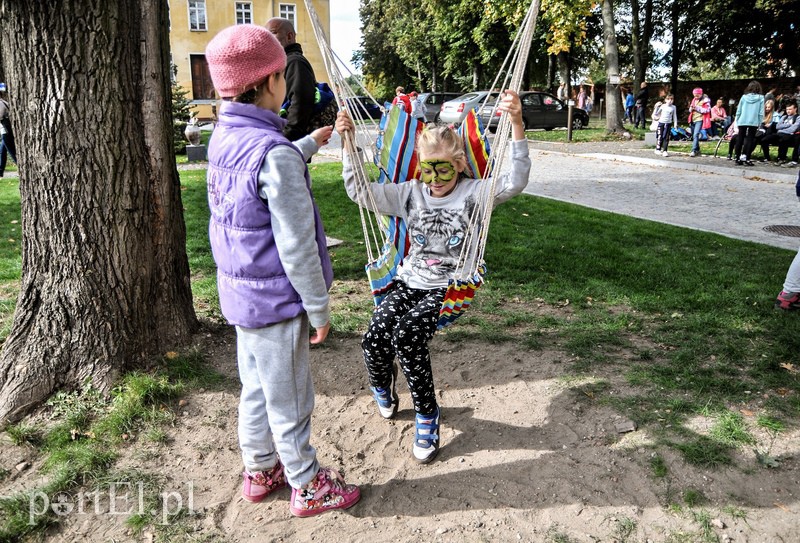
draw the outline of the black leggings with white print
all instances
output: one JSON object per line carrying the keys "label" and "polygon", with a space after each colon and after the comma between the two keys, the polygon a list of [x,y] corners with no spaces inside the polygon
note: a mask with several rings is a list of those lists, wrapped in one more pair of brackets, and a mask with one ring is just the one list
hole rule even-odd
{"label": "black leggings with white print", "polygon": [[371,386],[388,389],[391,384],[395,355],[409,386],[416,413],[427,414],[434,413],[437,407],[428,343],[436,331],[440,308],[446,291],[445,287],[431,290],[411,288],[396,279],[395,284],[375,310],[368,330],[362,339],[362,348]]}

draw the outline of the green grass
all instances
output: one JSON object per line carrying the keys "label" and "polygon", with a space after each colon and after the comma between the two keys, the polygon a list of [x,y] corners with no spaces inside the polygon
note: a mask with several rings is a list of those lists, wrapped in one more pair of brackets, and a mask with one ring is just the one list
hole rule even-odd
{"label": "green grass", "polygon": [[[161,368],[149,373],[131,372],[124,376],[109,398],[103,396],[87,382],[77,391],[59,392],[50,399],[47,410],[53,421],[42,428],[19,424],[7,430],[15,443],[30,443],[36,446],[43,459],[44,482],[26,491],[0,498],[0,541],[18,541],[24,537],[39,534],[59,519],[52,510],[39,506],[31,508],[31,503],[38,503],[34,497],[44,495],[53,499],[63,492],[70,493],[79,488],[100,490],[109,481],[141,482],[147,489],[147,504],[157,500],[152,477],[115,474],[112,470],[116,458],[118,444],[135,440],[137,433],[142,432],[147,440],[163,443],[166,437],[162,425],[173,423],[174,415],[170,405],[188,386],[215,386],[223,379],[207,368],[197,353],[191,352],[185,356],[177,354],[162,362]],[[144,524],[154,524],[154,518],[134,516],[129,520],[133,531],[140,531]]]}
{"label": "green grass", "polygon": [[[529,196],[521,196],[499,207],[493,216],[486,257],[490,272],[469,313],[441,334],[445,341],[517,342],[520,348],[563,350],[565,375],[602,377],[594,384],[580,384],[578,393],[618,410],[654,436],[657,448],[679,450],[687,461],[712,468],[734,463],[734,451],[746,445],[755,446],[769,467],[781,467],[768,453],[785,428],[795,427],[800,417],[800,376],[781,365],[794,360],[800,325],[799,316],[776,311],[771,306],[793,255],[785,250]],[[166,363],[162,372],[126,375],[109,401],[85,385],[81,390],[55,395],[49,408],[59,416],[50,428],[13,427],[12,435],[18,443],[38,443],[51,474],[49,491],[100,480],[111,472],[116,444],[140,434],[150,442],[163,443],[167,436],[157,428],[170,420],[169,402],[188,387],[213,386],[221,381],[213,372],[197,369],[202,363],[200,354],[192,351]],[[357,209],[341,188],[341,164],[311,163],[314,191],[329,235],[345,242],[331,251],[335,271],[333,333],[363,331],[371,315],[371,302],[363,269],[366,257]],[[199,316],[221,323],[213,260],[208,243],[205,171],[181,171],[181,182],[193,292]],[[3,179],[0,188],[0,329],[8,331],[20,275],[19,195],[16,180]],[[27,534],[27,497],[6,497],[0,505],[1,534]],[[693,416],[714,416],[716,422],[707,436],[695,432],[686,424]],[[754,424],[771,435],[769,443],[754,443],[750,432]],[[658,457],[650,463],[654,477],[666,477],[667,465]],[[623,376],[629,388],[624,395],[603,376]],[[55,519],[44,515],[34,527],[39,531]],[[746,421],[738,414],[743,405],[755,415]],[[563,537],[554,529],[551,541]]]}
{"label": "green grass", "polygon": [[[579,143],[583,142],[606,141],[619,141],[620,137],[617,135],[609,135],[606,130],[605,125],[605,117],[601,120],[596,117],[591,117],[588,126],[580,130],[572,130],[572,142]],[[526,138],[533,141],[558,142],[567,142],[568,133],[566,129],[558,129],[554,130],[532,130],[526,131]],[[629,131],[635,140],[643,140],[645,135],[649,130],[634,128],[629,124],[625,124],[625,129]]]}

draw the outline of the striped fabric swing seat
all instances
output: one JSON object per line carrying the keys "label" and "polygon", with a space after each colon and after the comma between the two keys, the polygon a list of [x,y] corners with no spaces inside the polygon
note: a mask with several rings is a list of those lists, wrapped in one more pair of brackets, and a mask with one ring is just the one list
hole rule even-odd
{"label": "striped fabric swing seat", "polygon": [[[398,107],[392,108],[386,103],[386,113],[381,117],[374,161],[380,172],[377,183],[402,183],[415,178],[418,172],[418,160],[416,150],[416,141],[423,128],[423,123]],[[377,307],[385,295],[391,288],[399,266],[410,248],[406,223],[401,217],[382,216],[380,225],[386,241],[381,248],[379,256],[365,266],[372,293],[374,305]]]}
{"label": "striped fabric swing seat", "polygon": [[[451,278],[439,312],[437,330],[451,324],[469,308],[476,293],[483,283],[486,272],[484,257],[486,238],[493,208],[496,185],[492,171],[501,171],[511,133],[511,124],[507,113],[501,114],[492,150],[477,111],[471,110],[458,129],[465,144],[467,163],[465,175],[483,181],[474,207],[457,267]],[[358,199],[369,203],[359,208],[369,263],[365,267],[376,307],[391,288],[398,269],[410,247],[406,225],[401,218],[380,215],[370,193],[371,176],[362,161],[355,161]],[[387,105],[372,156],[379,173],[378,183],[402,183],[417,177],[418,167],[416,141],[424,125],[399,108],[392,108]],[[356,96],[334,61],[344,64],[331,49],[311,0],[304,0],[339,106],[346,109],[356,126],[355,134],[348,133],[343,139],[344,150],[351,156],[359,156],[361,149],[357,143],[359,137],[367,134],[365,118],[349,99]],[[520,28],[513,41],[502,67],[490,89],[498,90],[511,89],[519,93],[535,28],[541,0],[532,0]],[[359,83],[363,92],[371,97],[368,90]],[[378,232],[383,239],[378,244]],[[494,105],[491,116],[496,114]]]}
{"label": "striped fabric swing seat", "polygon": [[450,279],[439,313],[439,317],[437,323],[437,329],[441,330],[446,327],[455,322],[458,317],[462,316],[470,306],[477,290],[483,283],[484,277],[486,273],[486,265],[482,261],[473,275],[466,279],[460,279],[456,278]]}

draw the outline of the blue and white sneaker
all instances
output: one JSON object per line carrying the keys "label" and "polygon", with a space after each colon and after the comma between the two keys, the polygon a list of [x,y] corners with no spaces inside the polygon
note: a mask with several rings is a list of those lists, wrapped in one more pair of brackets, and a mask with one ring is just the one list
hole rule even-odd
{"label": "blue and white sneaker", "polygon": [[393,366],[392,380],[389,389],[378,387],[370,387],[377,405],[379,413],[383,418],[388,419],[394,418],[397,412],[399,403],[399,398],[396,389],[397,371],[397,367]]}
{"label": "blue and white sneaker", "polygon": [[439,430],[440,426],[440,412],[438,406],[436,410],[433,414],[427,415],[417,413],[415,421],[415,440],[413,445],[412,452],[415,461],[421,464],[426,464],[433,460],[438,453],[440,444]]}

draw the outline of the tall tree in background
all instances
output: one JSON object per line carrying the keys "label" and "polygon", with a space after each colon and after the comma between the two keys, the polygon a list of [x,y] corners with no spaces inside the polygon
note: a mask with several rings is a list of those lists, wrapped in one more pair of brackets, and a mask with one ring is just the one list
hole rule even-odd
{"label": "tall tree in background", "polygon": [[671,5],[670,14],[672,42],[667,58],[670,63],[670,82],[671,92],[677,96],[679,86],[680,68],[684,58],[685,44],[693,42],[693,36],[688,32],[690,31],[688,21],[686,0],[673,0]]}
{"label": "tall tree in background", "polygon": [[641,5],[640,0],[630,0],[631,6],[631,46],[634,69],[633,86],[634,90],[640,88],[640,83],[646,80],[647,70],[650,64],[651,41],[653,37],[653,0],[644,0],[644,14],[641,13]]}
{"label": "tall tree in background", "polygon": [[11,85],[19,154],[22,237],[22,277],[13,325],[0,356],[0,423],[18,420],[26,411],[61,387],[77,387],[87,378],[105,391],[125,366],[188,341],[196,323],[192,304],[179,183],[172,147],[167,1],[163,0],[109,0],[98,3],[69,0],[58,2],[24,2],[0,0],[0,36],[4,45],[3,67]]}
{"label": "tall tree in background", "polygon": [[624,135],[629,133],[623,128],[621,96],[618,83],[612,83],[613,78],[619,79],[619,69],[618,50],[612,0],[602,0],[602,12],[605,60],[607,78],[606,91],[606,132]]}
{"label": "tall tree in background", "polygon": [[361,0],[359,12],[362,24],[362,36],[361,49],[354,60],[361,69],[367,85],[377,97],[394,97],[394,88],[398,85],[407,85],[413,78],[413,72],[409,71],[405,64],[398,54],[397,49],[391,38],[393,21],[386,16],[386,11],[391,9],[398,0]]}
{"label": "tall tree in background", "polygon": [[556,55],[558,62],[558,69],[561,80],[568,85],[568,92],[571,91],[572,69],[572,53],[573,49],[582,45],[586,37],[587,19],[591,15],[593,0],[542,0],[542,22],[548,29],[548,45],[547,53]]}

